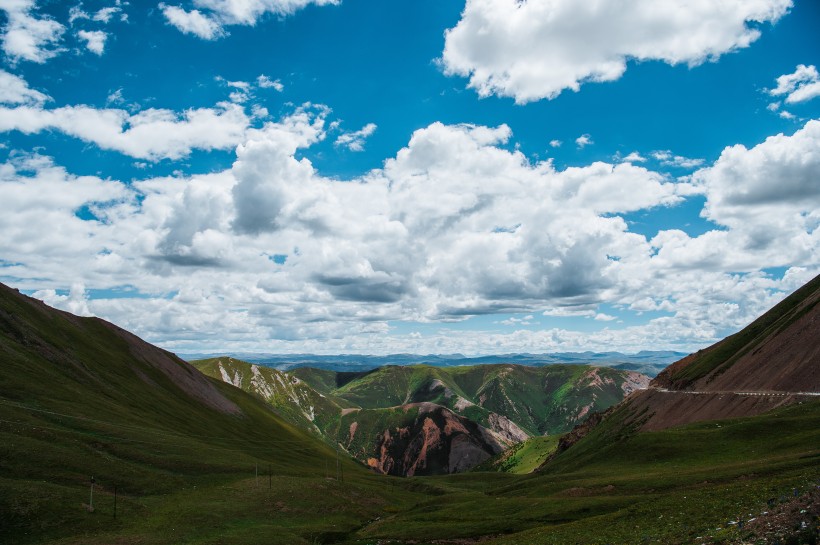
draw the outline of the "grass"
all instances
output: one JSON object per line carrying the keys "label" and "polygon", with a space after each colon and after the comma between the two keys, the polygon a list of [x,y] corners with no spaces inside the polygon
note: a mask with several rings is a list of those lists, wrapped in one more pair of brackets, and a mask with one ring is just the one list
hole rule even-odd
{"label": "grass", "polygon": [[504,452],[473,469],[473,471],[498,471],[515,474],[528,474],[538,469],[557,448],[559,436],[537,436],[515,445]]}

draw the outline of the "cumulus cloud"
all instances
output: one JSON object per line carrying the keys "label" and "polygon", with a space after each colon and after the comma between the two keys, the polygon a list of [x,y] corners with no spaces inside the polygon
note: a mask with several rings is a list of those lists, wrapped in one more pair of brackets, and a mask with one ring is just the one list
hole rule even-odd
{"label": "cumulus cloud", "polygon": [[[704,212],[707,218],[725,225],[739,227],[754,214],[763,212],[759,207],[767,207],[772,213],[765,214],[775,221],[779,215],[782,219],[792,220],[803,214],[808,216],[799,224],[806,224],[805,220],[820,218],[820,186],[816,176],[820,169],[820,120],[811,120],[790,136],[779,134],[768,138],[762,143],[750,149],[742,145],[727,147],[714,165],[695,173],[695,179],[703,184],[708,198]],[[786,211],[790,217],[782,218]]]}
{"label": "cumulus cloud", "polygon": [[264,75],[257,76],[257,84],[259,88],[272,88],[281,93],[284,89],[284,86],[279,79],[271,80],[268,76]]}
{"label": "cumulus cloud", "polygon": [[369,123],[357,131],[342,134],[335,140],[335,145],[345,147],[351,151],[363,151],[366,139],[376,131],[377,127],[376,123]]}
{"label": "cumulus cloud", "polygon": [[578,91],[583,83],[618,80],[626,70],[628,61],[659,60],[673,65],[683,63],[694,66],[748,46],[761,36],[757,24],[777,21],[790,9],[793,0],[731,0],[724,2],[689,2],[682,0],[660,3],[650,0],[584,3],[571,0],[540,1],[496,0],[467,0],[461,19],[455,27],[447,31],[441,62],[446,74],[468,77],[470,86],[483,97],[494,95],[512,97],[518,103],[555,98],[565,90]]}
{"label": "cumulus cloud", "polygon": [[589,134],[584,134],[575,139],[576,144],[579,149],[583,149],[585,147],[594,143]]}
{"label": "cumulus cloud", "polygon": [[56,308],[59,308],[80,316],[92,316],[93,314],[90,310],[88,304],[88,299],[85,287],[81,282],[72,284],[68,295],[59,295],[54,289],[40,290],[36,291],[33,296]]}
{"label": "cumulus cloud", "polygon": [[81,30],[77,32],[77,36],[82,40],[86,42],[87,49],[97,55],[103,55],[108,34],[102,31],[89,31]]}
{"label": "cumulus cloud", "polygon": [[118,0],[117,5],[113,6],[105,7],[100,9],[93,15],[92,20],[108,24],[115,15],[122,12],[122,9]]}
{"label": "cumulus cloud", "polygon": [[59,43],[65,30],[64,26],[51,18],[37,13],[35,0],[4,0],[0,3],[0,7],[6,14],[7,22],[2,31],[2,48],[7,57],[13,62],[25,60],[37,63],[43,63],[60,53]]}
{"label": "cumulus cloud", "polygon": [[817,269],[820,246],[820,191],[816,182],[816,173],[820,167],[820,120],[811,120],[791,136],[778,134],[751,148],[740,145],[727,147],[714,164],[692,174],[693,182],[707,200],[701,215],[722,227],[693,238],[679,230],[663,231],[649,242],[658,250],[653,260],[663,267],[693,267],[714,271],[725,270],[752,271],[770,267],[799,265]]}
{"label": "cumulus cloud", "polygon": [[121,109],[99,109],[81,105],[48,109],[36,104],[13,107],[0,107],[0,133],[16,130],[28,134],[49,130],[56,130],[106,149],[115,150],[133,157],[155,161],[166,158],[177,159],[188,155],[192,149],[230,149],[240,142],[249,123],[249,119],[241,106],[226,104],[212,108],[193,109],[180,113],[165,109],[146,109],[133,114]]}
{"label": "cumulus cloud", "polygon": [[647,159],[639,154],[638,152],[634,151],[622,158],[623,162],[638,163],[643,163],[647,161]]}
{"label": "cumulus cloud", "polygon": [[[175,350],[221,349],[320,352],[484,352],[607,349],[638,350],[661,339],[664,348],[692,349],[709,343],[743,325],[817,272],[820,196],[813,181],[820,159],[820,121],[811,121],[792,135],[776,135],[753,147],[729,146],[717,161],[683,183],[633,162],[590,164],[559,170],[550,162],[534,162],[510,146],[511,128],[435,123],[418,130],[381,168],[347,181],[325,178],[304,155],[304,150],[327,138],[331,123],[328,108],[306,104],[277,120],[241,132],[234,165],[223,172],[187,177],[151,178],[128,183],[74,175],[39,155],[19,155],[0,167],[4,198],[0,203],[0,252],[6,273],[37,289],[64,290],[81,281],[86,287],[130,289],[141,298],[87,298],[87,309]],[[624,213],[680,204],[695,191],[706,197],[705,216],[720,227],[696,237],[666,229],[650,239],[630,231]],[[447,334],[445,324],[477,315],[497,313],[586,317],[594,331],[547,330]],[[395,333],[388,324],[395,320],[441,322],[445,332],[420,337]],[[616,327],[610,308],[663,314],[638,327]],[[761,271],[772,266],[790,267],[780,280]],[[41,296],[65,307],[69,301],[56,290]]]}
{"label": "cumulus cloud", "polygon": [[200,38],[207,40],[212,40],[224,36],[225,32],[220,23],[196,9],[190,11],[186,11],[178,6],[172,6],[161,3],[159,6],[168,22],[182,32],[186,34],[192,34]]}
{"label": "cumulus cloud", "polygon": [[693,169],[703,165],[704,160],[699,158],[690,158],[683,156],[673,154],[670,150],[655,150],[650,155],[664,166],[668,166],[686,169]]}
{"label": "cumulus cloud", "polygon": [[192,4],[194,8],[189,11],[180,6],[161,3],[160,7],[168,22],[184,33],[192,34],[206,40],[213,40],[226,35],[225,26],[236,25],[254,25],[264,16],[268,14],[283,16],[292,14],[308,5],[313,4],[321,6],[339,4],[341,0],[193,0]]}
{"label": "cumulus cloud", "polygon": [[27,82],[20,77],[0,69],[0,104],[21,104],[33,106],[40,106],[51,98],[40,92],[30,88]]}
{"label": "cumulus cloud", "polygon": [[773,96],[781,96],[785,95],[785,102],[790,104],[804,102],[820,96],[820,76],[815,66],[811,65],[808,66],[800,64],[793,73],[780,76],[776,79],[777,85],[774,89],[769,90],[769,94]]}

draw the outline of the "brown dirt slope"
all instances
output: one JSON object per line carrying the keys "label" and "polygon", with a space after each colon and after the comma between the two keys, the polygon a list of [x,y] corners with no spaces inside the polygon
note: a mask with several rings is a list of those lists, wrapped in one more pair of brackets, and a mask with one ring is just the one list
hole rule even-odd
{"label": "brown dirt slope", "polygon": [[706,349],[691,355],[671,365],[653,380],[648,390],[634,394],[624,401],[636,412],[649,415],[642,426],[643,430],[657,430],[699,421],[751,416],[808,398],[803,394],[820,392],[820,276],[818,276],[741,331]]}
{"label": "brown dirt slope", "polygon": [[820,392],[820,280],[819,275],[741,331],[706,349],[691,355],[673,364],[659,374],[651,386],[677,390],[721,392],[736,391]]}
{"label": "brown dirt slope", "polygon": [[589,432],[620,408],[626,422],[634,423],[642,430],[651,431],[702,421],[753,416],[786,405],[815,397],[806,395],[820,392],[820,277],[817,276],[741,331],[705,349],[684,358],[666,368],[650,384],[649,389],[634,392],[620,404],[603,413],[596,413],[560,440],[558,452],[562,452],[585,437]]}

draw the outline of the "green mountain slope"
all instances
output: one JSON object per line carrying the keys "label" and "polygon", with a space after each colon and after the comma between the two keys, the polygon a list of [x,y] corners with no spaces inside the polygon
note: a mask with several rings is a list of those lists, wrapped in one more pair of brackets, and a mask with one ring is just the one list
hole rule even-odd
{"label": "green mountain slope", "polygon": [[[229,542],[311,543],[319,533],[355,528],[373,516],[385,501],[364,472],[346,460],[340,461],[349,485],[343,490],[329,489],[325,474],[336,470],[335,452],[276,415],[268,405],[232,386],[206,377],[183,361],[100,319],[79,317],[57,311],[0,284],[0,542],[26,544],[64,538],[77,543],[122,543],[105,535],[132,535],[141,543],[213,543],[226,538]],[[338,516],[316,521],[303,515],[306,509],[321,505],[331,510],[347,506]],[[351,508],[354,493],[374,499]],[[92,475],[96,481],[93,493],[94,512],[90,512]],[[117,519],[113,519],[115,485],[117,492]],[[251,525],[261,537],[249,538]],[[284,502],[279,509],[273,499]]]}
{"label": "green mountain slope", "polygon": [[[602,410],[618,402],[634,390],[646,386],[648,378],[637,373],[606,368],[575,365],[556,365],[545,367],[496,364],[444,368],[421,365],[409,366],[386,366],[359,376],[302,368],[288,373],[314,387],[365,409],[375,409],[424,402],[439,404],[492,429],[491,414],[497,414],[509,420],[528,435],[554,434],[565,432],[591,412]],[[342,384],[333,389],[332,384]]]}

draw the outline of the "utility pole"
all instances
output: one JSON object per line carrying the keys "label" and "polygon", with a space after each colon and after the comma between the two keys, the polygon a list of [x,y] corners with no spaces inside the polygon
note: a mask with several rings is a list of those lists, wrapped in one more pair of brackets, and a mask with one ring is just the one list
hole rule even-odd
{"label": "utility pole", "polygon": [[256,463],[255,466],[255,486],[258,487],[258,463]]}
{"label": "utility pole", "polygon": [[273,489],[272,488],[272,480],[271,465],[269,462],[268,466],[269,480],[269,490]]}
{"label": "utility pole", "polygon": [[89,512],[93,512],[94,511],[93,502],[93,493],[94,489],[95,479],[92,475],[90,481],[91,482],[90,491]]}
{"label": "utility pole", "polygon": [[116,521],[117,513],[117,487],[115,484],[113,489],[114,495],[114,518]]}

